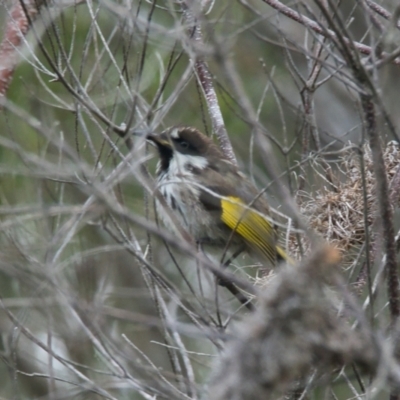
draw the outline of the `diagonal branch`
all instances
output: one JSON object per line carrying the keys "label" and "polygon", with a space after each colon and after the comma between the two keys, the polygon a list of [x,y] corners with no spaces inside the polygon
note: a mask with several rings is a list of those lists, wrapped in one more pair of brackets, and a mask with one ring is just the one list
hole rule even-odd
{"label": "diagonal branch", "polygon": [[[278,0],[261,0],[276,10],[281,14],[295,21],[319,34],[330,39],[336,39],[338,36],[333,30],[324,28],[317,22],[309,18],[297,11],[289,7],[282,3]],[[351,44],[362,54],[369,55],[373,53],[374,49],[370,46],[365,45],[356,41],[354,41],[346,37],[343,37],[344,42],[347,44]],[[400,58],[398,57],[393,60],[393,64],[400,65]],[[387,55],[384,52],[382,55],[383,56]]]}
{"label": "diagonal branch", "polygon": [[[203,58],[196,54],[195,56],[194,65],[197,79],[203,91],[208,108],[209,115],[211,120],[213,131],[217,136],[221,149],[231,162],[237,165],[237,161],[228,134],[226,130],[222,114],[219,105],[216,92],[214,88],[212,77],[207,64]],[[197,46],[201,46],[203,43],[203,36],[198,22],[191,9],[186,2],[182,2],[183,14],[189,28],[190,36]]]}

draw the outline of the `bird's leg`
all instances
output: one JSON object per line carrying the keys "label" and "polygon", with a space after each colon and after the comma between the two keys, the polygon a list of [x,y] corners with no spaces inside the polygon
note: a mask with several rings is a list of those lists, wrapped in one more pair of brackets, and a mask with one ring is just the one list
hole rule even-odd
{"label": "bird's leg", "polygon": [[[246,246],[242,245],[234,251],[234,252],[225,262],[221,263],[222,268],[224,269],[228,267],[244,250],[245,252],[245,247]],[[225,280],[220,278],[217,278],[217,284],[220,286],[226,287],[228,283],[231,284]]]}
{"label": "bird's leg", "polygon": [[[226,288],[234,296],[238,299],[240,303],[246,307],[249,311],[254,311],[254,306],[250,299],[243,293],[229,280],[216,277],[216,281],[218,285]],[[225,268],[245,250],[245,246],[240,246],[227,261],[222,264],[223,268]],[[201,242],[197,242],[197,247],[199,251],[200,251],[207,257]]]}
{"label": "bird's leg", "polygon": [[229,266],[241,253],[245,251],[245,245],[240,245],[234,252],[226,261],[221,264],[223,268],[225,268]]}
{"label": "bird's leg", "polygon": [[[216,282],[219,286],[224,287],[230,291],[249,311],[254,311],[254,306],[250,298],[247,297],[241,290],[236,287],[234,283],[229,280],[220,277],[216,277]],[[233,261],[245,250],[245,245],[241,245],[229,258],[229,259],[222,263],[221,264],[222,268],[224,269],[229,266],[229,264]]]}

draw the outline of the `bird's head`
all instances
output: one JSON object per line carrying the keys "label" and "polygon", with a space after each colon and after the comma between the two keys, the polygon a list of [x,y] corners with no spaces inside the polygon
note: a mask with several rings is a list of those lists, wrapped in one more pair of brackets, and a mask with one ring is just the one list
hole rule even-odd
{"label": "bird's head", "polygon": [[208,137],[195,128],[183,126],[175,126],[165,130],[160,134],[151,134],[147,135],[147,139],[155,144],[158,150],[160,158],[159,173],[167,171],[170,167],[173,161],[182,168],[188,167],[196,169],[203,169],[212,163],[212,160],[225,159],[225,157],[216,144]]}

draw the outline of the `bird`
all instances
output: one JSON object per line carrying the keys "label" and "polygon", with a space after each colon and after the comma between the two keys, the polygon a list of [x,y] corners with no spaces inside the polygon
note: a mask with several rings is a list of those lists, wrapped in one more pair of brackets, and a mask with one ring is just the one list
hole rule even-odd
{"label": "bird", "polygon": [[[260,262],[275,265],[280,261],[290,262],[290,258],[282,247],[278,245],[276,230],[269,217],[269,204],[256,187],[221,150],[215,142],[196,128],[188,126],[173,126],[160,133],[147,133],[147,140],[157,147],[159,158],[156,169],[157,188],[178,221],[189,233],[199,245],[206,245],[226,251],[233,251],[236,257],[242,252],[246,252],[253,258]],[[157,214],[168,230],[178,232],[174,223],[162,203],[156,199],[155,204]]]}

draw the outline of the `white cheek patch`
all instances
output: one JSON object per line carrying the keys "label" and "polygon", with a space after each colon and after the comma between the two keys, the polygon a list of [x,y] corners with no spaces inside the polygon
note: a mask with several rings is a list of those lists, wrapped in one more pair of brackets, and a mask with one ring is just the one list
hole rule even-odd
{"label": "white cheek patch", "polygon": [[172,174],[174,170],[177,173],[185,172],[184,166],[189,165],[197,169],[203,169],[207,167],[208,163],[207,159],[205,157],[201,156],[185,155],[178,152],[174,152],[174,155],[171,161],[169,168]]}

